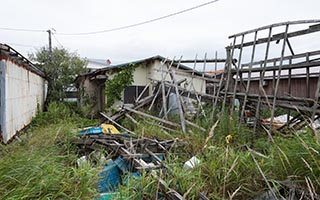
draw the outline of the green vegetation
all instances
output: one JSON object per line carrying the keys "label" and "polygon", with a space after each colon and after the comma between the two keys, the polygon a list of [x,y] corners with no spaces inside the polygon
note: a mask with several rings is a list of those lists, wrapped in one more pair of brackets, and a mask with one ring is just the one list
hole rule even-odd
{"label": "green vegetation", "polygon": [[[274,135],[274,143],[268,143],[266,133],[253,134],[252,129],[243,126],[238,130],[236,113],[232,118],[231,125],[228,111],[218,115],[209,123],[199,116],[197,121],[209,130],[219,118],[219,121],[206,145],[204,145],[210,131],[201,131],[195,128],[189,128],[187,133],[178,132],[168,133],[156,126],[154,121],[140,120],[137,126],[126,119],[122,121],[123,125],[144,137],[167,139],[180,138],[184,145],[171,151],[164,161],[171,170],[172,174],[162,170],[158,171],[157,176],[165,180],[169,187],[176,190],[187,199],[198,199],[199,192],[203,193],[210,199],[249,199],[272,188],[294,188],[298,191],[303,191],[308,197],[313,192],[320,191],[320,147],[309,129],[303,133],[297,133],[293,132],[285,137],[279,134]],[[98,177],[101,166],[88,163],[80,168],[76,166],[76,161],[79,156],[75,147],[70,144],[71,139],[77,135],[77,128],[91,125],[97,125],[97,121],[92,121],[81,118],[72,111],[72,106],[64,104],[51,103],[48,108],[48,112],[40,113],[33,121],[30,128],[20,136],[22,141],[15,140],[9,145],[0,145],[0,191],[2,199],[94,199],[97,194],[96,190]],[[119,189],[118,193],[114,195],[114,199],[156,199],[155,193],[159,188],[159,180],[151,173],[143,172],[140,177],[128,179]],[[201,163],[192,169],[184,169],[183,164],[193,156],[199,158]],[[227,144],[225,138],[229,134],[233,135],[231,143]],[[282,195],[288,191],[283,190]],[[128,174],[124,174],[124,180]]]}
{"label": "green vegetation", "polygon": [[116,101],[121,99],[121,95],[126,86],[128,86],[132,84],[133,80],[133,73],[135,69],[135,65],[134,64],[130,64],[130,66],[120,70],[118,73],[116,73],[112,79],[108,79],[105,84],[105,94],[107,97],[107,108],[110,108],[115,102]]}
{"label": "green vegetation", "polygon": [[30,59],[39,63],[37,66],[45,72],[48,82],[48,86],[47,105],[51,102],[57,102],[62,101],[65,97],[65,93],[66,89],[72,86],[76,77],[80,74],[86,71],[85,66],[86,62],[80,58],[78,54],[69,52],[68,50],[63,48],[59,49],[60,48],[54,47],[51,54],[47,47],[42,47],[34,54],[29,55]]}
{"label": "green vegetation", "polygon": [[20,136],[21,141],[16,140],[8,145],[0,145],[0,199],[92,199],[96,194],[95,188],[96,176],[99,168],[94,168],[89,164],[79,168],[75,165],[78,157],[75,147],[70,145],[71,138],[75,136],[79,127],[91,125],[95,125],[96,121],[91,121],[81,118],[77,115],[67,106],[63,104],[51,103],[48,108],[48,112],[40,113],[33,121],[30,128]]}
{"label": "green vegetation", "polygon": [[[180,132],[167,134],[155,125],[146,124],[145,120],[139,122],[135,132],[147,137],[172,138],[181,138],[184,142],[184,146],[170,153],[170,156],[166,158],[165,162],[173,171],[173,175],[166,173],[162,173],[161,178],[165,180],[170,186],[188,199],[198,199],[199,192],[201,192],[211,199],[249,199],[270,189],[283,187],[289,190],[291,188],[298,188],[305,193],[305,195],[310,196],[310,189],[316,192],[320,190],[320,147],[310,131],[300,134],[293,132],[285,137],[281,135],[274,135],[274,143],[268,143],[266,134],[262,132],[256,135],[253,134],[252,129],[242,126],[238,132],[236,116],[234,116],[230,127],[229,119],[229,115],[225,112],[212,121],[211,125],[219,118],[220,121],[206,147],[204,145],[209,133],[194,129],[190,132],[184,134]],[[120,191],[121,197],[125,199],[141,199],[142,197],[146,199],[154,199],[154,193],[157,189],[159,181],[150,174],[143,174],[143,182],[136,183],[136,182],[123,186]],[[183,168],[184,163],[193,156],[197,156],[202,162],[190,171]],[[232,142],[228,145],[224,139],[228,134],[232,134]],[[289,191],[283,191],[283,196],[284,194]]]}

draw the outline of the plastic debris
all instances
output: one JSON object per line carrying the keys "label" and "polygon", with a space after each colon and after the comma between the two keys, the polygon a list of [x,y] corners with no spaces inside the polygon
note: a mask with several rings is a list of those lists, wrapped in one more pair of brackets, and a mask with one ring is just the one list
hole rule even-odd
{"label": "plastic debris", "polygon": [[192,158],[185,162],[184,167],[186,169],[191,169],[195,167],[196,165],[200,164],[200,160],[195,156],[192,157]]}
{"label": "plastic debris", "polygon": [[83,129],[79,131],[79,134],[82,135],[95,135],[103,133],[103,129],[100,127],[89,127],[84,129]]}
{"label": "plastic debris", "polygon": [[77,159],[77,164],[79,168],[80,168],[87,164],[87,160],[86,156],[83,156]]}
{"label": "plastic debris", "polygon": [[106,134],[120,134],[120,133],[117,128],[110,124],[101,124],[100,127],[102,128],[102,132]]}
{"label": "plastic debris", "polygon": [[97,199],[101,200],[110,200],[115,199],[116,196],[120,194],[121,193],[116,192],[114,193],[102,193],[100,194],[100,198]]}
{"label": "plastic debris", "polygon": [[110,165],[105,166],[103,170],[99,174],[100,180],[99,178],[98,188],[98,192],[101,193],[105,193],[115,191],[121,183],[121,180],[120,171],[116,164],[114,163],[113,163]]}
{"label": "plastic debris", "polygon": [[132,167],[131,167],[130,163],[129,163],[121,158],[122,157],[118,157],[114,162],[114,163],[122,172],[126,172],[130,171]]}
{"label": "plastic debris", "polygon": [[227,144],[230,144],[232,140],[232,135],[230,134],[226,136],[225,139]]}

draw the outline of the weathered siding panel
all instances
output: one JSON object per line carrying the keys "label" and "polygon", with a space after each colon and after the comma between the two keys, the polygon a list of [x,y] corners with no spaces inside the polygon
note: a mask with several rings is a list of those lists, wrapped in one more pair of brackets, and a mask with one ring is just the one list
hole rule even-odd
{"label": "weathered siding panel", "polygon": [[0,98],[6,102],[3,108],[2,133],[3,140],[5,143],[9,140],[16,134],[16,132],[22,129],[30,123],[32,119],[37,113],[37,109],[41,109],[44,103],[45,97],[46,84],[46,80],[38,75],[33,73],[9,60],[5,60],[5,66],[4,71],[1,72],[5,75],[3,77],[5,80],[5,86],[2,85],[1,89],[4,90],[5,96]]}
{"label": "weathered siding panel", "polygon": [[[305,98],[308,97],[308,93],[310,94],[310,98],[314,98],[318,79],[318,77],[310,77],[310,78],[309,82],[310,86],[309,92],[307,89],[306,78],[292,78],[291,81],[291,94],[290,96],[297,97],[301,97]],[[281,79],[279,83],[278,92],[278,96],[289,96],[289,95],[288,79]],[[251,80],[250,82],[250,86],[249,93],[254,94],[259,94],[259,80]],[[274,90],[272,82],[274,82],[272,80],[268,79],[269,80],[265,80],[266,86],[263,87],[267,95],[273,95]],[[238,88],[239,88],[241,92],[246,92],[245,91],[244,87],[241,87],[239,83]]]}

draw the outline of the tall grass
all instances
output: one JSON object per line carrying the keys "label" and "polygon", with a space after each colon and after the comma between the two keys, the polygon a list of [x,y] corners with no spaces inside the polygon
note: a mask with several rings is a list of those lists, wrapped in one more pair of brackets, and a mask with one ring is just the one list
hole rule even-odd
{"label": "tall grass", "polygon": [[95,184],[97,169],[88,164],[79,169],[75,162],[77,158],[76,149],[70,145],[70,141],[77,133],[77,127],[95,123],[95,122],[83,119],[74,114],[67,106],[54,103],[49,106],[48,112],[39,114],[33,121],[30,128],[20,136],[21,141],[14,141],[7,145],[0,145],[0,199],[92,199],[96,194],[95,190],[96,186]]}
{"label": "tall grass", "polygon": [[[197,199],[200,191],[210,199],[250,199],[272,188],[277,196],[277,197],[284,196],[288,193],[290,188],[297,188],[307,196],[316,196],[320,189],[320,148],[312,133],[293,133],[284,137],[281,135],[274,135],[274,143],[270,144],[265,133],[261,132],[254,134],[252,130],[246,126],[241,126],[238,128],[236,113],[231,119],[227,112],[223,112],[207,124],[199,117],[198,122],[208,129],[207,133],[193,128],[192,127],[191,132],[183,133],[172,132],[170,137],[162,132],[161,128],[147,124],[141,120],[135,129],[150,137],[179,138],[183,140],[185,144],[182,148],[173,150],[170,155],[166,159],[166,164],[173,170],[173,175],[168,173],[163,173],[161,177],[173,188],[188,199]],[[192,169],[187,170],[183,168],[183,164],[193,156],[197,156],[201,161],[199,165]],[[157,187],[157,181],[150,175],[146,174],[147,180],[151,179],[150,184],[144,187],[144,191],[153,190]],[[206,148],[203,148],[209,132],[209,128],[219,119],[219,123],[215,128],[212,136],[208,143]],[[129,194],[137,200],[142,191],[134,190]],[[224,139],[228,134],[232,134],[232,142],[228,145]],[[125,191],[133,187],[129,185],[120,189]],[[280,188],[283,188],[280,195]]]}

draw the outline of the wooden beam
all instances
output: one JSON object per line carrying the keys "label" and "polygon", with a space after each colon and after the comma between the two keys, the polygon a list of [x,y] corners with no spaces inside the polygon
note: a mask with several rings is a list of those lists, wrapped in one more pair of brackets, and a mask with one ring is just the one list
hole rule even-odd
{"label": "wooden beam", "polygon": [[[315,23],[320,23],[320,20],[300,20],[296,21],[292,21],[277,23],[265,26],[264,26],[254,29],[243,32],[229,36],[229,39],[234,37],[255,32],[258,31],[267,29],[271,27],[276,27],[283,26],[289,24],[293,24],[291,25],[298,24],[306,24],[310,23],[308,24]],[[309,27],[313,27],[317,25],[317,24],[316,25],[312,25]]]}
{"label": "wooden beam", "polygon": [[[317,62],[307,62],[292,64],[282,65],[281,69],[283,70],[294,69],[304,68],[311,67],[316,67],[320,66],[320,61],[315,61]],[[274,66],[270,66],[266,67],[265,71],[271,71],[278,70],[279,68],[279,66],[275,65]],[[261,68],[259,67],[255,67],[251,69],[251,72],[260,72],[261,70]],[[243,69],[239,71],[242,73],[248,73],[250,70],[246,68],[247,69]],[[233,69],[232,72],[233,73],[235,73],[237,71]]]}
{"label": "wooden beam", "polygon": [[135,110],[131,108],[125,106],[124,109],[139,115],[149,118],[153,119],[157,121],[159,121],[165,124],[176,127],[179,127],[179,125],[173,122],[171,122],[167,120],[162,119],[158,117],[153,116],[142,112],[140,111]]}
{"label": "wooden beam", "polygon": [[[182,103],[180,97],[178,86],[176,82],[177,82],[176,77],[175,79],[175,75],[173,71],[169,70],[169,73],[173,82],[174,87],[177,98],[177,103],[178,105],[180,118],[181,126],[183,133],[186,133],[186,128],[184,114],[182,107]],[[179,64],[178,65],[179,67]]]}
{"label": "wooden beam", "polygon": [[[300,58],[304,58],[308,56],[309,54],[309,58],[311,56],[315,56],[320,55],[320,50],[316,50],[318,51],[313,51],[297,54],[288,56],[284,56],[283,58],[284,62],[286,60],[291,60]],[[241,65],[244,67],[251,65],[249,64],[256,65],[260,65],[264,63],[265,63],[265,60],[259,60],[261,61],[256,61],[252,63],[246,63]],[[281,57],[277,57],[277,58],[268,59],[266,62],[269,63],[276,62],[281,60]],[[309,61],[311,61],[310,59]]]}
{"label": "wooden beam", "polygon": [[119,124],[110,117],[105,114],[106,113],[100,112],[101,115],[110,121],[117,126],[123,129],[129,133],[131,133],[135,135],[137,134],[135,133],[134,132],[127,129]]}

